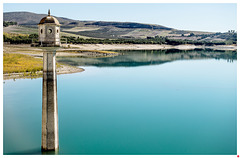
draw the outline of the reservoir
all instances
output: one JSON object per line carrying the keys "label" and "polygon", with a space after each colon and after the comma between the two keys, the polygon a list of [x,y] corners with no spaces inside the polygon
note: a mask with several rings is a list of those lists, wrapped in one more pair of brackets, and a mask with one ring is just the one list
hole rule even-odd
{"label": "reservoir", "polygon": [[[78,73],[61,75],[57,75],[57,90],[59,125],[59,150],[56,154],[69,155],[237,155],[237,61],[236,52],[226,51],[212,51],[208,50],[180,51],[174,50],[162,51],[158,50],[150,51],[139,51],[119,51],[122,55],[106,58],[96,58],[58,57],[57,62],[83,67],[86,71]],[[26,79],[5,80],[3,86],[3,154],[53,154],[55,153],[41,153],[42,87],[42,78]]]}

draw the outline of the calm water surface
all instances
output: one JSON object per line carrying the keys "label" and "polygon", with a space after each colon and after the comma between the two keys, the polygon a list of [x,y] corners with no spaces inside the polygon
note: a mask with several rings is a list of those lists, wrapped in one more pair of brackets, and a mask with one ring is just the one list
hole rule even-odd
{"label": "calm water surface", "polygon": [[[110,58],[85,59],[79,58],[58,58],[59,61],[81,66],[85,68],[85,72],[58,76],[59,140],[60,148],[58,154],[84,154],[88,155],[115,154],[154,154],[158,155],[163,154],[202,154],[206,155],[211,154],[220,155],[224,154],[237,155],[237,126],[236,122],[237,112],[237,69],[236,54],[213,52],[196,52],[178,53],[151,51],[134,51],[128,52],[124,50],[124,55]],[[38,79],[32,79],[5,80],[3,86],[3,154],[50,154],[41,152],[41,134],[42,78]]]}

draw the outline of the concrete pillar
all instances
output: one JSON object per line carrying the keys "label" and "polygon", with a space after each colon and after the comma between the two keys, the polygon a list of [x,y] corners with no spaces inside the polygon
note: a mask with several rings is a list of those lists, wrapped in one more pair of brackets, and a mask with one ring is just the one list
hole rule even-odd
{"label": "concrete pillar", "polygon": [[56,65],[56,50],[52,49],[48,50],[45,50],[43,54],[43,79],[42,100],[42,150],[57,150],[59,147],[58,126],[58,114],[57,93],[57,86]]}

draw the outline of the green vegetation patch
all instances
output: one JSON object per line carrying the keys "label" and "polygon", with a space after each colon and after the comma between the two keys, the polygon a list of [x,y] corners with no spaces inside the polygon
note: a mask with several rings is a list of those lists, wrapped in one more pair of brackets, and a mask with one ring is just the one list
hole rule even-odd
{"label": "green vegetation patch", "polygon": [[17,22],[7,21],[3,21],[3,26],[6,27],[10,25],[17,25]]}
{"label": "green vegetation patch", "polygon": [[38,34],[32,34],[28,35],[22,34],[6,33],[3,33],[3,38],[4,42],[9,42],[11,44],[31,44],[32,42],[36,42],[38,37]]}

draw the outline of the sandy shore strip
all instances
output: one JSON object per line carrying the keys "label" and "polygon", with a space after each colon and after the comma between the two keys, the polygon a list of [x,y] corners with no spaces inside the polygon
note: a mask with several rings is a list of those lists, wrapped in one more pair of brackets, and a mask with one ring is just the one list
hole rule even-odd
{"label": "sandy shore strip", "polygon": [[188,50],[199,49],[204,49],[223,50],[237,51],[237,46],[235,45],[221,45],[209,46],[205,46],[199,45],[201,46],[193,45],[179,45],[175,46],[169,45],[148,44],[78,44],[80,45],[73,44],[69,44],[67,45],[63,45],[63,47],[67,47],[79,49],[84,50],[158,50],[163,49],[161,50],[170,49]]}
{"label": "sandy shore strip", "polygon": [[[17,73],[3,74],[3,80],[15,79],[26,78],[38,78],[42,77],[43,72],[41,71],[39,71],[34,74],[29,73],[31,72],[26,73],[26,72]],[[82,72],[85,70],[82,68],[77,67],[73,66],[65,65],[62,64],[59,68],[58,66],[56,70],[57,71],[57,75],[66,74],[76,73],[78,72]]]}

